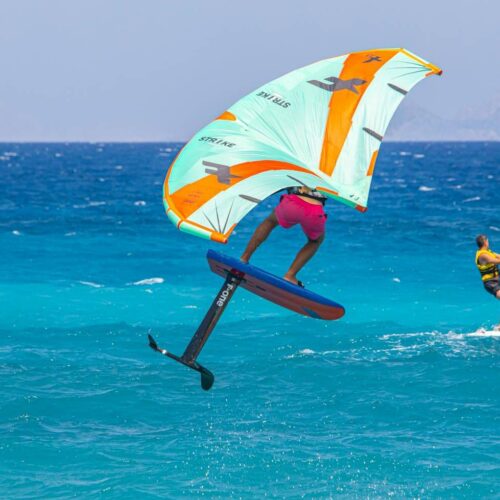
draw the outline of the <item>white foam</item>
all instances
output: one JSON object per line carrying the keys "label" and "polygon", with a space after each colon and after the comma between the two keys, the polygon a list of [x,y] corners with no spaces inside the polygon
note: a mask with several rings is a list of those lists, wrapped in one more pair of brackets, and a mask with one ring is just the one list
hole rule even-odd
{"label": "white foam", "polygon": [[481,200],[481,197],[477,196],[469,198],[468,198],[463,201],[464,203],[477,201]]}
{"label": "white foam", "polygon": [[73,208],[81,209],[83,208],[96,207],[106,205],[106,202],[102,201],[91,201],[86,204],[78,205],[73,205]]}
{"label": "white foam", "polygon": [[311,355],[315,354],[315,351],[307,348],[306,348],[299,351],[299,354],[304,355]]}
{"label": "white foam", "polygon": [[420,191],[425,192],[435,191],[436,189],[436,188],[425,186],[421,186],[417,189]]}
{"label": "white foam", "polygon": [[401,282],[400,278],[396,277],[391,280],[397,283],[400,283]]}
{"label": "white foam", "polygon": [[410,156],[411,154],[410,152],[402,151],[398,154],[400,154],[400,156]]}
{"label": "white foam", "polygon": [[68,232],[63,235],[67,237],[74,236],[78,233],[74,232]]}
{"label": "white foam", "polygon": [[480,328],[475,332],[464,334],[464,336],[469,337],[487,337],[500,338],[500,329],[487,330],[483,328]]}
{"label": "white foam", "polygon": [[338,351],[332,350],[319,351],[315,351],[311,349],[305,348],[293,354],[285,356],[285,359],[293,359],[297,357],[308,356],[316,355],[317,356],[328,356],[338,354]]}
{"label": "white foam", "polygon": [[489,226],[489,229],[494,230],[492,231],[500,232],[500,228],[499,228],[495,226]]}
{"label": "white foam", "polygon": [[297,357],[298,356],[309,356],[315,354],[316,354],[315,351],[306,348],[301,350],[296,353],[289,355],[285,356],[285,359],[293,359]]}
{"label": "white foam", "polygon": [[422,336],[431,335],[432,336],[438,334],[435,332],[418,332],[416,333],[401,333],[385,334],[380,337],[381,340],[388,340],[392,338],[399,338],[404,337],[408,338],[413,337],[418,337]]}
{"label": "white foam", "polygon": [[425,157],[425,155],[423,154],[415,154],[412,156],[416,159],[420,159]]}
{"label": "white foam", "polygon": [[96,288],[103,288],[104,286],[104,285],[92,282],[86,281],[78,281],[80,284],[91,287]]}
{"label": "white foam", "polygon": [[132,283],[132,285],[137,286],[160,284],[164,283],[164,278],[158,277],[153,277],[155,278],[150,278],[137,281]]}
{"label": "white foam", "polygon": [[452,340],[462,340],[466,337],[493,337],[495,338],[500,337],[500,329],[487,330],[483,328],[480,328],[474,332],[464,333],[459,333],[452,331],[445,333],[443,333],[436,331],[429,332],[403,333],[385,334],[378,338],[381,340],[399,339],[415,337],[423,337],[446,338]]}
{"label": "white foam", "polygon": [[12,234],[16,236],[20,236],[21,234],[21,232],[17,230],[13,230],[12,233]]}
{"label": "white foam", "polygon": [[198,306],[194,305],[186,305],[182,307],[185,309],[198,309]]}
{"label": "white foam", "polygon": [[146,202],[141,200],[137,201],[135,201],[134,204],[136,206],[145,206],[146,204]]}

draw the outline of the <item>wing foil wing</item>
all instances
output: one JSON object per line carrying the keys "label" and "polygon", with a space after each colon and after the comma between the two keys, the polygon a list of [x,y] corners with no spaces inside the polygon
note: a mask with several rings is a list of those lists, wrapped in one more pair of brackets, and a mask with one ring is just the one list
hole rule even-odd
{"label": "wing foil wing", "polygon": [[237,223],[253,208],[269,195],[291,186],[305,185],[362,211],[366,210],[371,181],[379,148],[390,120],[403,98],[418,81],[432,74],[442,74],[440,69],[404,49],[377,49],[327,59],[291,72],[263,86],[240,100],[215,120],[199,131],[185,146],[171,164],[164,183],[164,202],[168,217],[181,230],[220,242],[226,242]]}

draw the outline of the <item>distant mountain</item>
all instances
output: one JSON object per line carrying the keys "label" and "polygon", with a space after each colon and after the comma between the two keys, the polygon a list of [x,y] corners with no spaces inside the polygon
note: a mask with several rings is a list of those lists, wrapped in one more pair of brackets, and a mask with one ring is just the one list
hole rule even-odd
{"label": "distant mountain", "polygon": [[500,141],[500,98],[487,107],[475,110],[469,109],[464,110],[455,119],[444,119],[424,109],[416,107],[407,107],[403,106],[397,110],[385,135],[387,141],[468,141],[472,140],[487,141]]}

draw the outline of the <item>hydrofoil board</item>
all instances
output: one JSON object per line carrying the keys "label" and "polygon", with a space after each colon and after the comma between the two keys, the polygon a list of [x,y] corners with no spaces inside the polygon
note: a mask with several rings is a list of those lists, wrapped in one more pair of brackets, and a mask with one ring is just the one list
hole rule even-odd
{"label": "hydrofoil board", "polygon": [[250,264],[246,264],[235,258],[221,254],[212,250],[208,250],[207,257],[210,267],[213,272],[225,278],[230,274],[238,276],[242,280],[238,285],[265,299],[303,315],[317,319],[330,320],[340,319],[346,312],[343,306],[331,300],[299,286]]}

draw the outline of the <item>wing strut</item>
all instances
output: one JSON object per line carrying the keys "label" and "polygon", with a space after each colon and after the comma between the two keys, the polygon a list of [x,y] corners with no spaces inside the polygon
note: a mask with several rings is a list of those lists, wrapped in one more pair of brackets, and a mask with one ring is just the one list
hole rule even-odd
{"label": "wing strut", "polygon": [[215,327],[223,312],[243,278],[244,274],[238,271],[234,270],[228,273],[224,283],[219,292],[214,299],[209,309],[185,350],[180,357],[158,346],[154,338],[148,334],[149,345],[152,349],[190,368],[199,372],[201,376],[201,387],[208,391],[212,386],[214,382],[214,376],[211,372],[196,361],[208,338]]}

